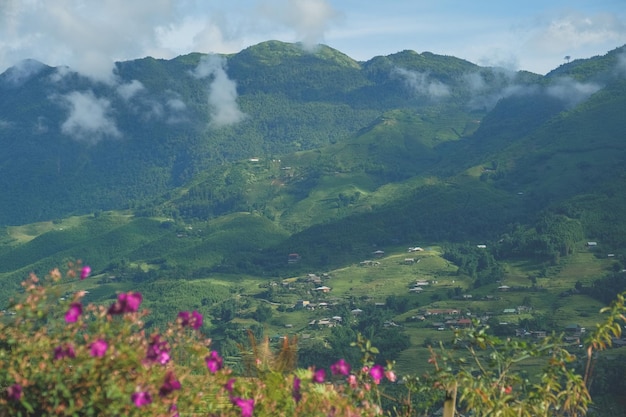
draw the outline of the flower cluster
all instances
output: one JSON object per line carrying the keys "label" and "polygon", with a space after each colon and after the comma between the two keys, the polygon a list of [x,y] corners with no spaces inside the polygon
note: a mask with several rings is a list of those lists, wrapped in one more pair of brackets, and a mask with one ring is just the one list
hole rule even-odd
{"label": "flower cluster", "polygon": [[[109,307],[83,304],[84,292],[77,292],[72,299],[60,304],[64,312],[63,325],[50,332],[33,317],[55,317],[54,310],[59,302],[53,291],[62,281],[60,270],[53,270],[50,275],[53,285],[43,286],[34,275],[25,283],[26,299],[15,308],[22,313],[15,322],[6,326],[0,322],[0,400],[0,417],[15,415],[38,415],[45,416],[82,414],[85,410],[94,415],[164,415],[176,417],[180,412],[239,417],[268,416],[286,412],[292,415],[330,414],[337,415],[378,415],[381,408],[364,408],[345,394],[353,386],[344,382],[327,380],[326,369],[300,369],[290,376],[279,370],[268,369],[253,378],[234,376],[218,351],[210,349],[210,341],[200,339],[204,316],[196,310],[179,312],[175,321],[164,331],[155,331],[146,337],[142,319],[149,313],[141,310],[142,294],[134,291],[118,293],[116,300]],[[354,377],[351,366],[344,360],[340,360],[330,368],[332,376]],[[70,278],[86,279],[93,273],[90,267],[77,265],[66,274]],[[379,375],[374,366],[370,376],[375,382]],[[47,349],[48,353],[36,358],[32,354]],[[358,381],[354,388],[365,392]],[[10,349],[2,350],[2,343],[9,344]]]}

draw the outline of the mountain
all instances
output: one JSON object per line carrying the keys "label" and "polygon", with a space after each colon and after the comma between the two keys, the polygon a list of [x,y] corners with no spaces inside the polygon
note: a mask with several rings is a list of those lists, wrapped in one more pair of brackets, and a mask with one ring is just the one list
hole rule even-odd
{"label": "mountain", "polygon": [[482,68],[457,58],[407,51],[360,63],[324,45],[311,54],[297,46],[270,40],[230,56],[185,55],[169,61],[146,58],[116,64],[116,82],[109,84],[94,81],[64,68],[52,68],[33,61],[26,61],[0,75],[0,164],[1,200],[0,224],[19,224],[90,212],[97,209],[132,208],[185,183],[204,170],[223,163],[254,157],[271,157],[339,142],[366,128],[386,111],[397,109],[435,109],[452,105],[448,112],[454,117],[480,119],[502,90],[513,83],[536,83],[541,77],[523,73],[504,73],[498,69]]}

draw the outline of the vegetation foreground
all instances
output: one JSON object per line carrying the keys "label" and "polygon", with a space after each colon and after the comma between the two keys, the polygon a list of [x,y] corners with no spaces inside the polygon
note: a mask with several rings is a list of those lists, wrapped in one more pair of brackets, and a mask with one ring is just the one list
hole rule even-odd
{"label": "vegetation foreground", "polygon": [[[139,309],[144,298],[137,292],[118,293],[116,300],[108,306],[83,303],[84,291],[78,291],[66,300],[58,290],[63,282],[88,279],[91,268],[77,262],[70,264],[65,274],[54,268],[43,281],[33,274],[22,285],[24,290],[11,307],[13,314],[0,316],[0,416],[113,416],[120,415],[181,416],[198,415],[221,416],[426,416],[442,409],[444,416],[453,416],[457,412],[479,416],[582,416],[588,413],[592,400],[588,390],[598,352],[610,346],[613,339],[621,336],[622,323],[626,321],[625,292],[601,311],[607,318],[588,335],[584,358],[576,358],[557,335],[548,337],[535,344],[490,336],[477,320],[471,329],[456,332],[452,347],[431,348],[431,372],[421,376],[406,376],[398,381],[392,363],[376,364],[377,349],[360,335],[354,343],[362,352],[362,363],[357,366],[339,358],[328,368],[297,368],[297,340],[284,338],[280,352],[272,352],[268,340],[258,341],[252,336],[244,354],[246,371],[237,374],[225,364],[219,352],[211,349],[211,340],[202,337],[203,316],[198,312],[181,311],[167,328],[148,334],[143,326],[149,311]],[[542,361],[538,375],[527,375],[517,369],[522,361]],[[584,368],[579,373],[573,365],[577,359],[583,359]]]}

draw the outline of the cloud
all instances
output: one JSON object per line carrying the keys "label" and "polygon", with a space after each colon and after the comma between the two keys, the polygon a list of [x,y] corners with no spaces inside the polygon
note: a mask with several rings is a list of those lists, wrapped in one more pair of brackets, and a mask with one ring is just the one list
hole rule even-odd
{"label": "cloud", "polygon": [[31,59],[26,59],[19,62],[7,70],[3,75],[4,80],[12,86],[17,87],[23,84],[46,68],[44,64],[38,61]]}
{"label": "cloud", "polygon": [[60,101],[69,109],[69,117],[61,124],[61,131],[77,140],[91,144],[94,144],[105,138],[117,138],[121,137],[121,133],[117,127],[115,121],[111,115],[111,104],[109,100],[96,97],[92,91],[83,92],[75,91],[60,97]]}
{"label": "cloud", "polygon": [[236,83],[228,78],[225,68],[226,64],[226,60],[222,57],[218,55],[208,55],[202,59],[193,72],[193,76],[200,79],[213,76],[213,78],[209,86],[208,99],[210,120],[210,124],[215,127],[222,127],[234,124],[243,120],[247,116],[239,108],[237,101]]}
{"label": "cloud", "polygon": [[310,44],[321,41],[327,28],[339,15],[327,0],[247,0],[241,3],[200,2],[193,0],[160,0],[146,1],[104,0],[86,2],[82,0],[0,0],[0,72],[22,59],[33,58],[52,66],[68,65],[75,72],[109,84],[114,82],[114,62],[148,56],[168,58],[193,51],[206,52],[235,52],[250,44],[273,38],[282,30],[295,33],[295,40]]}
{"label": "cloud", "polygon": [[53,65],[68,65],[74,70],[99,81],[112,82],[114,61],[140,56],[150,49],[155,49],[157,42],[154,28],[176,19],[178,15],[175,0],[162,0],[129,2],[125,0],[102,0],[86,3],[79,0],[56,0],[52,2],[45,0],[7,0],[0,5],[0,38],[4,40],[0,44],[0,65],[22,58],[33,57]]}
{"label": "cloud", "polygon": [[569,13],[550,20],[539,30],[534,35],[531,39],[531,43],[536,47],[545,51],[557,53],[564,52],[570,49],[575,49],[589,45],[618,42],[623,36],[625,30],[624,23],[619,20],[616,16],[606,13],[601,13],[592,15],[577,13]]}
{"label": "cloud", "polygon": [[569,77],[559,77],[553,84],[546,87],[546,93],[551,96],[559,99],[564,102],[566,106],[571,108],[587,99],[593,94],[601,89],[601,85],[594,83],[581,83]]}
{"label": "cloud", "polygon": [[125,100],[128,101],[139,92],[145,89],[142,83],[137,80],[132,80],[130,83],[123,84],[118,85],[116,89],[118,94]]}
{"label": "cloud", "polygon": [[286,28],[295,32],[298,41],[301,41],[305,47],[309,48],[313,47],[324,40],[324,34],[332,25],[340,20],[342,16],[327,0],[293,0],[271,1],[265,1],[261,2],[260,9],[260,15],[272,24],[279,24]]}
{"label": "cloud", "polygon": [[437,99],[449,96],[450,94],[450,90],[448,86],[438,80],[430,78],[429,74],[421,72],[410,71],[402,68],[394,68],[392,74],[398,75],[412,91],[419,95],[423,95],[433,99]]}
{"label": "cloud", "polygon": [[469,109],[475,109],[488,110],[493,108],[499,100],[507,97],[534,94],[538,92],[538,88],[534,86],[523,85],[516,82],[515,78],[517,73],[506,68],[498,67],[489,68],[487,72],[473,72],[463,74],[460,78],[460,82],[463,87],[467,89],[471,97],[468,103]]}

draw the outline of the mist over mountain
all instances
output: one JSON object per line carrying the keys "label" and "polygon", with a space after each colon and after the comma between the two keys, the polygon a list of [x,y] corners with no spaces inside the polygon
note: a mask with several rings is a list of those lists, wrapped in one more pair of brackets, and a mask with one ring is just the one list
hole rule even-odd
{"label": "mist over mountain", "polygon": [[[425,52],[404,51],[359,62],[323,44],[312,51],[297,44],[267,41],[231,55],[190,54],[170,60],[147,58],[117,63],[112,82],[95,81],[66,67],[53,67],[28,59],[0,74],[0,225],[17,225],[103,210],[128,209],[193,218],[210,218],[234,211],[263,211],[281,226],[297,232],[332,219],[290,220],[290,214],[332,175],[365,175],[371,183],[368,190],[360,190],[359,204],[351,203],[333,221],[382,207],[380,203],[367,204],[385,184],[407,191],[384,203],[389,211],[421,201],[421,207],[439,205],[428,200],[427,193],[440,193],[442,185],[456,183],[462,190],[470,179],[491,192],[526,195],[524,205],[503,201],[500,210],[517,208],[488,228],[477,226],[476,230],[500,232],[511,222],[528,222],[535,213],[580,195],[614,187],[624,155],[624,84],[626,80],[626,53],[623,46],[600,57],[572,61],[543,76],[526,72],[480,66],[458,58]],[[290,194],[289,208],[272,202],[275,196],[254,194],[255,180],[247,169],[236,173],[239,160],[305,160],[282,182]],[[447,225],[467,207],[433,209],[432,215]],[[477,213],[491,197],[468,197]],[[430,177],[437,185],[423,186],[411,185]],[[202,201],[192,201],[194,192],[205,193]],[[445,234],[452,239],[469,235],[459,228],[459,236]],[[180,195],[180,186],[192,192]]]}

